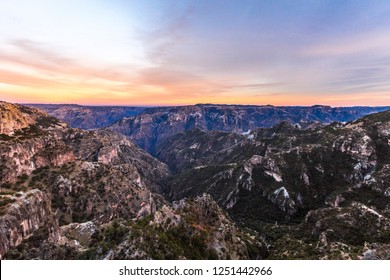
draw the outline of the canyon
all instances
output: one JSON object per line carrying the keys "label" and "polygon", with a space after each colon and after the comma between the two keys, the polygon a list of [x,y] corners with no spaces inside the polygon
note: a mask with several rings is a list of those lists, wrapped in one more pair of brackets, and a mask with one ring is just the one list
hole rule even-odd
{"label": "canyon", "polygon": [[0,101],[0,244],[1,259],[388,259],[390,250],[390,114],[387,107],[356,107],[334,108],[326,106],[296,107],[253,106],[200,104],[191,106],[148,108],[86,108],[74,105],[42,105],[40,109]]}

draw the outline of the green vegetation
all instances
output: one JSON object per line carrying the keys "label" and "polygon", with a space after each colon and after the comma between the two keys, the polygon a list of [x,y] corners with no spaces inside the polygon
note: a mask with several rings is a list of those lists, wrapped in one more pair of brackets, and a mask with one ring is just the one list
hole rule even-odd
{"label": "green vegetation", "polygon": [[120,243],[124,241],[125,237],[128,235],[130,228],[120,221],[115,220],[106,226],[102,228],[102,232],[94,235],[91,245],[93,245],[89,249],[81,253],[78,257],[80,259],[95,259],[99,257],[99,255],[103,255],[107,254],[109,250],[116,248]]}
{"label": "green vegetation", "polygon": [[110,244],[111,246],[117,245],[122,241],[124,237],[128,232],[128,228],[127,228],[119,223],[117,222],[119,221],[114,220],[111,225],[103,229],[103,241]]}
{"label": "green vegetation", "polygon": [[0,207],[3,207],[16,201],[16,200],[7,196],[0,196]]}
{"label": "green vegetation", "polygon": [[0,195],[13,195],[17,192],[16,191],[8,189],[4,189],[2,186],[0,193]]}
{"label": "green vegetation", "polygon": [[7,210],[8,205],[16,201],[16,199],[1,195],[0,198],[0,215],[4,215],[6,212],[6,208]]}
{"label": "green vegetation", "polygon": [[[366,126],[371,126],[375,124],[376,123],[381,123],[390,122],[390,110],[386,111],[374,114],[370,114],[362,118],[362,119],[365,123]],[[358,121],[354,121],[356,122],[360,121],[359,119]]]}
{"label": "green vegetation", "polygon": [[44,128],[47,128],[54,125],[58,125],[59,123],[58,119],[54,118],[56,117],[49,116],[45,116],[43,117],[39,117],[36,121],[37,125],[38,125]]}
{"label": "green vegetation", "polygon": [[217,175],[232,168],[232,166],[228,164],[229,165],[214,165],[206,166],[202,168],[197,168],[186,170],[182,172],[176,176],[171,178],[171,181],[167,184],[171,190],[177,190],[182,189],[178,186],[186,186],[185,193],[176,193],[176,197],[195,197],[200,194],[204,192],[209,192],[209,188],[212,183],[218,179]]}
{"label": "green vegetation", "polygon": [[4,134],[0,134],[0,141],[9,141],[13,139],[14,139],[14,137]]}
{"label": "green vegetation", "polygon": [[[107,254],[109,250],[115,249],[121,244],[126,244],[123,249],[128,250],[133,245],[152,259],[177,259],[181,258],[192,259],[217,259],[219,255],[212,249],[208,248],[208,241],[212,231],[196,229],[186,223],[176,226],[167,229],[163,227],[149,224],[154,216],[150,215],[134,222],[130,221],[125,222],[115,221],[103,228],[102,232],[96,243],[88,250],[79,255],[81,259],[92,259]],[[126,258],[125,251],[119,250],[116,258]]]}
{"label": "green vegetation", "polygon": [[31,139],[35,138],[44,134],[43,130],[38,126],[34,124],[31,124],[30,126],[23,128],[14,132],[14,135],[17,139],[22,140]]}
{"label": "green vegetation", "polygon": [[183,224],[169,229],[165,229],[157,226],[149,225],[150,217],[148,217],[135,223],[131,228],[130,234],[128,238],[128,242],[133,243],[144,241],[143,248],[153,259],[176,259],[180,258],[193,259],[216,259],[217,255],[215,251],[208,248],[207,243],[210,233],[206,230],[195,230],[191,227],[187,227]]}

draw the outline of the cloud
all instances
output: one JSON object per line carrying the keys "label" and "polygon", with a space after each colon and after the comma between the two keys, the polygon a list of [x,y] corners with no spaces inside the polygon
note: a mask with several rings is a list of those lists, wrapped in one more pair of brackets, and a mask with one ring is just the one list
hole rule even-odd
{"label": "cloud", "polygon": [[136,67],[130,64],[121,65],[101,66],[97,61],[96,65],[90,65],[86,66],[82,64],[74,59],[61,55],[57,52],[50,50],[49,46],[29,40],[17,40],[10,43],[12,47],[13,51],[3,49],[0,53],[0,62],[6,62],[20,65],[48,75],[55,75],[53,76],[65,75],[83,78],[81,79],[98,78],[118,82],[128,82],[133,72]]}
{"label": "cloud", "polygon": [[[78,98],[84,102],[124,102],[128,104],[179,104],[204,102],[259,103],[305,103],[337,102],[342,98],[368,92],[380,96],[390,90],[390,63],[389,10],[383,9],[381,5],[343,3],[337,4],[326,1],[297,5],[288,1],[273,3],[249,1],[240,4],[223,1],[200,2],[196,1],[158,1],[134,5],[115,3],[116,8],[131,20],[118,21],[112,20],[113,24],[95,23],[95,16],[87,21],[68,22],[69,15],[63,18],[64,31],[58,32],[58,37],[31,35],[22,34],[24,39],[4,39],[0,43],[0,84],[12,86],[12,95],[19,90],[38,97],[37,91],[62,99]],[[141,15],[132,14],[137,5],[143,6]],[[46,17],[44,23],[40,22],[34,30],[41,30],[46,23]],[[104,36],[97,31],[96,26],[105,27]],[[99,9],[103,14],[111,4]],[[90,34],[91,40],[85,39],[85,34]],[[127,16],[125,7],[132,10]],[[84,32],[77,33],[78,25]],[[141,31],[136,35],[135,26]],[[88,50],[94,54],[88,57]],[[89,23],[88,28],[81,23]],[[62,34],[67,40],[61,40]],[[120,61],[120,65],[112,61]]]}
{"label": "cloud", "polygon": [[368,32],[350,35],[351,36],[338,37],[332,40],[320,40],[320,42],[310,45],[303,49],[302,54],[309,56],[340,56],[351,55],[368,52],[369,53],[373,53],[377,51],[383,51],[388,53],[390,48],[390,35],[386,29],[381,31]]}
{"label": "cloud", "polygon": [[[14,72],[11,76],[11,71],[4,76],[0,76],[0,82],[5,82],[5,79],[12,76],[12,83],[18,83],[17,75],[20,75],[19,83],[24,84],[28,81],[39,80],[42,85],[45,80],[48,85],[54,86],[55,85],[72,83],[76,84],[89,84],[94,83],[102,85],[107,85],[111,83],[112,85],[131,84],[134,74],[130,65],[125,65],[108,67],[96,66],[93,65],[87,66],[81,64],[75,60],[61,55],[48,49],[46,45],[41,44],[28,40],[18,40],[10,43],[13,50],[5,49],[0,50],[0,69],[8,68],[17,69],[20,73]],[[25,75],[27,71],[29,75]]]}
{"label": "cloud", "polygon": [[62,84],[55,81],[43,78],[40,78],[32,75],[28,75],[16,72],[11,71],[3,70],[0,69],[0,83],[12,85],[16,86],[33,87],[37,88],[48,87],[56,87],[61,85]]}
{"label": "cloud", "polygon": [[241,89],[256,89],[273,88],[288,84],[285,82],[280,82],[278,83],[256,83],[240,84],[236,84],[221,86],[221,88],[224,88],[228,90]]}

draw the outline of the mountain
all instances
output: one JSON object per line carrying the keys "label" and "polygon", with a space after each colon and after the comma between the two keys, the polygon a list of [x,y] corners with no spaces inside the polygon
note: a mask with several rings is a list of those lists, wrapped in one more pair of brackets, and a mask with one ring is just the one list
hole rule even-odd
{"label": "mountain", "polygon": [[[346,112],[346,108],[298,107],[291,115],[309,111],[322,112],[323,121],[297,121],[298,117],[282,121],[270,127],[250,128],[241,124],[262,107],[246,106],[204,105],[168,108],[147,109],[138,116],[126,118],[108,128],[87,131],[72,127],[40,110],[20,105],[0,102],[0,257],[4,259],[314,259],[388,259],[390,254],[390,111],[372,114],[347,122],[329,122],[330,111]],[[139,140],[153,150],[154,157],[132,142],[129,138]],[[132,126],[126,126],[129,137],[115,132],[130,120]],[[222,111],[211,119],[211,112],[216,106]],[[199,110],[196,118],[196,122],[189,121],[193,112]],[[348,117],[359,113],[350,109]]]}
{"label": "mountain", "polygon": [[146,108],[142,107],[114,106],[85,106],[69,104],[25,104],[27,106],[43,110],[50,115],[62,121],[68,123],[72,128],[91,129],[101,128],[107,126],[108,126],[122,119],[122,118],[136,115],[142,112]]}
{"label": "mountain", "polygon": [[32,108],[4,102],[0,102],[0,134],[4,137],[8,137],[5,135],[12,134],[18,130],[23,129],[44,119],[50,120],[49,116],[43,112],[39,110]]}
{"label": "mountain", "polygon": [[[285,122],[269,129],[258,129],[244,136],[231,133],[204,132],[195,129],[167,139],[157,156],[177,172],[168,186],[172,189],[171,193],[174,199],[178,199],[206,191],[212,194],[217,191],[216,198],[228,209],[234,209],[242,191],[260,191],[259,198],[264,198],[271,204],[277,206],[273,213],[283,212],[282,219],[293,217],[303,209],[311,209],[325,206],[325,198],[340,186],[344,188],[359,186],[374,175],[376,169],[387,163],[388,146],[376,146],[380,132],[369,125],[351,123],[345,124],[335,123],[322,128],[304,130]],[[245,198],[245,207],[254,210],[261,205],[255,201],[252,207]],[[181,188],[185,184],[186,188]]]}
{"label": "mountain", "polygon": [[[165,191],[169,199],[176,200],[185,197],[194,197],[205,192],[209,193],[219,205],[225,209],[237,223],[268,235],[272,239],[284,229],[295,233],[296,238],[284,237],[284,248],[299,242],[310,252],[289,253],[282,256],[277,244],[275,251],[271,250],[271,255],[275,258],[335,258],[336,252],[355,259],[350,250],[362,251],[364,247],[383,245],[390,242],[389,227],[390,223],[390,183],[390,111],[367,116],[345,124],[335,123],[326,126],[303,129],[287,122],[283,122],[271,128],[258,129],[244,135],[231,132],[210,132],[197,129],[186,131],[166,139],[157,147],[157,157],[168,164],[175,173],[170,180]],[[268,224],[276,221],[281,224],[270,229]],[[314,248],[307,244],[316,244]]]}
{"label": "mountain", "polygon": [[[183,201],[173,206],[164,199],[161,191],[162,183],[170,174],[168,167],[139,148],[122,135],[103,130],[86,131],[73,128],[40,110],[14,104],[0,102],[1,125],[0,134],[0,258],[11,259],[68,259],[87,258],[91,259],[112,258],[207,258],[263,258],[266,253],[265,246],[261,239],[253,238],[238,228],[209,196],[201,196],[191,201]],[[153,239],[159,247],[146,248],[144,244],[132,235],[137,232]],[[168,238],[176,248],[162,247]],[[222,247],[231,249],[221,252]],[[210,206],[208,210],[202,209],[206,205]],[[185,240],[189,241],[193,245],[188,245]]]}
{"label": "mountain", "polygon": [[200,105],[188,106],[151,108],[146,109],[141,113],[135,116],[122,119],[109,127],[108,129],[130,137],[134,141],[142,148],[154,155],[157,153],[156,148],[166,139],[178,133],[196,128],[208,131],[216,130],[243,133],[263,127],[271,127],[283,121],[304,126],[313,125],[313,122],[322,123],[330,123],[334,121],[345,122],[353,120],[371,113],[378,112],[390,109],[390,107],[344,107],[334,108],[327,106],[295,107],[260,106],[227,105],[198,104]]}
{"label": "mountain", "polygon": [[[150,213],[152,206],[163,200],[158,194],[159,186],[157,181],[170,173],[166,166],[137,147],[123,136],[102,131],[85,131],[72,128],[41,111],[22,106],[1,102],[0,107],[2,116],[7,116],[1,128],[0,161],[2,202],[1,207],[2,216],[1,222],[2,256],[6,248],[17,245],[45,224],[46,216],[53,216],[55,211],[60,226],[68,223],[92,220],[106,223],[116,217],[131,218]],[[43,201],[42,206],[48,214],[43,216],[39,204],[35,205],[29,202],[35,196],[31,192],[38,195]],[[53,207],[51,214],[48,199]],[[9,238],[8,230],[13,233]],[[40,215],[34,216],[34,211]]]}

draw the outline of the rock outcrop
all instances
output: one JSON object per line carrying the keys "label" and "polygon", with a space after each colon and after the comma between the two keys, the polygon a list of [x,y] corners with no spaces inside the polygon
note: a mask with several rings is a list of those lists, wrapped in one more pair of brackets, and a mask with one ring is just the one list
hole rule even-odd
{"label": "rock outcrop", "polygon": [[0,101],[0,134],[8,135],[12,135],[15,131],[20,130],[29,126],[32,124],[35,124],[38,119],[44,117],[48,117],[44,112],[37,109],[27,107],[10,103]]}
{"label": "rock outcrop", "polygon": [[92,249],[82,254],[83,257],[111,259],[262,259],[266,256],[267,252],[264,242],[256,236],[252,236],[238,229],[213,200],[209,195],[204,195],[191,200],[183,200],[176,202],[171,206],[165,205],[153,214],[141,219],[134,223],[117,222],[107,225],[103,231],[100,239]]}
{"label": "rock outcrop", "polygon": [[[58,220],[51,206],[51,199],[50,194],[37,190],[33,190],[23,193],[16,193],[13,195],[2,195],[1,198],[2,203],[0,221],[0,260],[10,248],[15,247],[22,243],[25,240],[34,235],[37,230],[42,229],[46,230],[48,240],[54,243],[59,241],[60,235]],[[8,204],[3,203],[8,201]]]}

